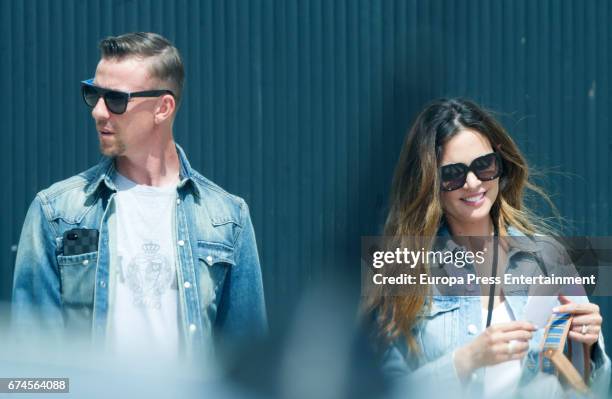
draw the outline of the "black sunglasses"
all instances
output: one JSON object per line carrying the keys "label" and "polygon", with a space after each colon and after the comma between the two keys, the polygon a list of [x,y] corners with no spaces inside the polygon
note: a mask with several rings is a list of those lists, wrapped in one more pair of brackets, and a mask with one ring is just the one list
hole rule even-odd
{"label": "black sunglasses", "polygon": [[440,169],[441,191],[453,191],[463,187],[466,181],[468,173],[472,171],[480,181],[491,181],[501,176],[502,172],[502,160],[498,153],[494,152],[479,157],[473,160],[469,166],[462,163],[453,164],[442,166]]}
{"label": "black sunglasses", "polygon": [[132,97],[158,97],[167,94],[174,96],[173,92],[169,90],[152,90],[128,93],[119,91],[102,88],[93,84],[93,79],[89,79],[81,82],[81,89],[83,98],[86,104],[91,108],[95,107],[100,97],[104,97],[104,101],[109,111],[115,114],[122,114],[126,111],[128,103]]}

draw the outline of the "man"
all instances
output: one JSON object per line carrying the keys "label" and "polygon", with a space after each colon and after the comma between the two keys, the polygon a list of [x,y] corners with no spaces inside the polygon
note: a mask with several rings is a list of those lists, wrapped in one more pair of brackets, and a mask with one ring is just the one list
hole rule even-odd
{"label": "man", "polygon": [[226,192],[191,168],[183,151],[173,140],[173,124],[182,94],[184,75],[183,64],[177,49],[162,36],[151,33],[131,33],[105,39],[100,42],[101,57],[93,79],[82,82],[83,98],[92,111],[103,157],[99,165],[39,192],[28,210],[19,244],[15,268],[12,317],[17,326],[32,327],[45,335],[81,331],[119,352],[154,351],[170,356],[211,348],[218,337],[226,343],[264,333],[267,325],[261,275],[254,233],[246,202]]}

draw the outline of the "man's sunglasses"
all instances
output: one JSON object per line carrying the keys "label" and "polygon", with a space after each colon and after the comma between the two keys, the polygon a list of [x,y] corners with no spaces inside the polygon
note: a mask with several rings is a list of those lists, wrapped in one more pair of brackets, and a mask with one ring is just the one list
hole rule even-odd
{"label": "man's sunglasses", "polygon": [[502,172],[502,160],[498,153],[494,152],[479,157],[473,160],[469,166],[462,163],[453,164],[442,166],[440,169],[441,191],[453,191],[462,188],[465,184],[469,172],[472,171],[480,181],[491,181],[501,176]]}
{"label": "man's sunglasses", "polygon": [[93,84],[93,79],[89,79],[81,82],[81,89],[83,98],[86,104],[91,108],[95,107],[100,97],[103,97],[105,104],[109,111],[115,114],[122,114],[126,111],[128,103],[131,98],[140,97],[158,97],[167,94],[174,96],[173,92],[169,90],[152,90],[135,92],[129,93],[102,88]]}

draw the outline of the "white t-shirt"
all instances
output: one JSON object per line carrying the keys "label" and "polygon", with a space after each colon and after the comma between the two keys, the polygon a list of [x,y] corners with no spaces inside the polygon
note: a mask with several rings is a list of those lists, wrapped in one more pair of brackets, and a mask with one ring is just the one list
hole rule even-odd
{"label": "white t-shirt", "polygon": [[175,220],[176,186],[155,187],[138,184],[117,173],[114,183],[118,189],[115,198],[115,212],[109,221],[109,234],[112,258],[110,264],[110,274],[108,326],[107,337],[111,350],[121,355],[139,355],[147,357],[175,358],[179,352],[178,297],[176,262],[176,250],[173,237]]}
{"label": "white t-shirt", "polygon": [[[484,398],[503,397],[511,396],[517,386],[521,373],[521,360],[511,360],[491,366],[486,367],[484,371],[484,383],[483,394]],[[491,325],[499,324],[513,321],[514,317],[506,301],[493,309],[491,321]],[[483,331],[486,327],[487,309],[482,308],[482,325]]]}

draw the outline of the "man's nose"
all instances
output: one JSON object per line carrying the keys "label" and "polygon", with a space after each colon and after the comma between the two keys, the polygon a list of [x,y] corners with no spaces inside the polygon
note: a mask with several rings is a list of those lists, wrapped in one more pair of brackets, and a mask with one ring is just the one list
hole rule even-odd
{"label": "man's nose", "polygon": [[110,117],[110,113],[104,101],[103,97],[99,97],[97,102],[91,112],[92,113],[92,117],[96,120],[104,120],[109,118]]}

